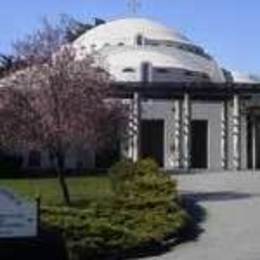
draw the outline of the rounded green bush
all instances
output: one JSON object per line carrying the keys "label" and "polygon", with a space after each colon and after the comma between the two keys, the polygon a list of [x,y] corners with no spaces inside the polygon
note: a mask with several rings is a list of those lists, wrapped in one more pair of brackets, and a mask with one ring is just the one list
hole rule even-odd
{"label": "rounded green bush", "polygon": [[111,168],[109,172],[113,194],[111,201],[104,203],[100,202],[95,204],[89,205],[87,209],[65,208],[47,208],[43,209],[43,220],[44,224],[62,233],[65,239],[71,260],[102,259],[103,257],[119,255],[128,252],[144,251],[148,248],[163,245],[168,238],[177,238],[180,231],[185,227],[189,220],[189,218],[185,211],[181,208],[179,201],[176,182],[172,180],[170,176],[165,173],[160,171],[158,166],[154,161],[147,159],[134,164],[129,161],[121,161]]}

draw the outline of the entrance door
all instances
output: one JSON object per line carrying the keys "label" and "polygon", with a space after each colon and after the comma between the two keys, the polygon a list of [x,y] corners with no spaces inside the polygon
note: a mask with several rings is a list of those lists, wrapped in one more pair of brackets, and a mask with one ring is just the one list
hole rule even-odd
{"label": "entrance door", "polygon": [[260,170],[260,131],[259,133],[260,129],[260,117],[257,117],[255,133],[255,158],[256,162],[255,163],[256,169]]}
{"label": "entrance door", "polygon": [[144,158],[151,158],[155,160],[161,167],[164,165],[164,121],[162,120],[143,120],[141,123],[141,157]]}
{"label": "entrance door", "polygon": [[208,167],[208,124],[207,120],[195,120],[191,122],[191,167],[195,169],[207,169]]}
{"label": "entrance door", "polygon": [[255,169],[259,170],[260,168],[260,117],[258,116],[256,116],[252,118],[248,117],[247,135],[247,139],[248,147],[247,145],[248,161],[248,168],[251,169]]}

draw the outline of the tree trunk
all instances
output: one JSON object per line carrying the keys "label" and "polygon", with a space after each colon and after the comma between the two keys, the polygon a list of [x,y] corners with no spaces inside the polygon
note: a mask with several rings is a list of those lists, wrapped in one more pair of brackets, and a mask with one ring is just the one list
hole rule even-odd
{"label": "tree trunk", "polygon": [[71,203],[69,190],[65,179],[65,175],[64,160],[64,156],[61,154],[60,153],[57,157],[57,167],[58,179],[60,184],[63,197],[63,198],[65,205],[69,206]]}

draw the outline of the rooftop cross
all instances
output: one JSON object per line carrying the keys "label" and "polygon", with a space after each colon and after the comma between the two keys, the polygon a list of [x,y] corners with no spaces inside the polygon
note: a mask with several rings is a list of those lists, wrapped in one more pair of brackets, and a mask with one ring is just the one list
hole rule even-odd
{"label": "rooftop cross", "polygon": [[128,4],[129,10],[132,15],[136,15],[138,11],[138,10],[141,6],[140,0],[128,0]]}

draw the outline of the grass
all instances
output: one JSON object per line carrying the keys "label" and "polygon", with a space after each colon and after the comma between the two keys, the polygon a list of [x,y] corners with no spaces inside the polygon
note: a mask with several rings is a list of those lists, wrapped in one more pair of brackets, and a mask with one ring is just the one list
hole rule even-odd
{"label": "grass", "polygon": [[[53,178],[47,179],[8,179],[0,180],[0,188],[7,188],[14,191],[18,194],[33,200],[38,195],[40,194],[43,205],[62,205],[63,203],[62,196],[59,184],[57,179]],[[111,188],[109,178],[105,176],[89,176],[85,177],[66,178],[68,184],[71,196],[73,202],[81,202],[102,201],[108,199],[111,195]]]}

